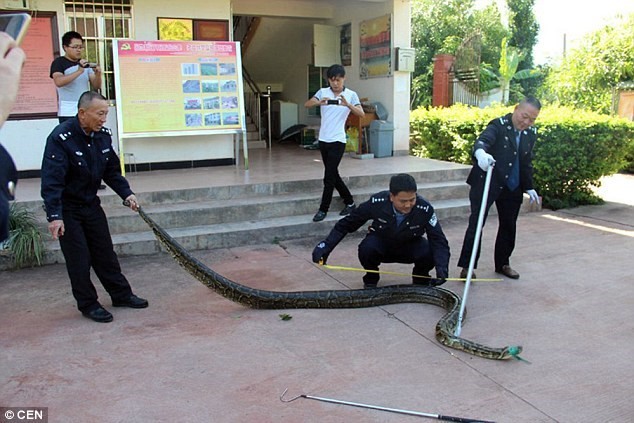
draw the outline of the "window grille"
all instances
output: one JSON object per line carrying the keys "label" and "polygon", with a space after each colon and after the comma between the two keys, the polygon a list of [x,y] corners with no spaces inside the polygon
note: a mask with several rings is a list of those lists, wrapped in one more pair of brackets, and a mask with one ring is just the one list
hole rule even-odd
{"label": "window grille", "polygon": [[68,30],[79,32],[84,40],[84,58],[89,61],[98,63],[102,70],[102,94],[108,99],[115,99],[114,70],[112,47],[112,40],[117,38],[133,38],[132,0],[87,0],[83,1],[64,1],[67,26]]}

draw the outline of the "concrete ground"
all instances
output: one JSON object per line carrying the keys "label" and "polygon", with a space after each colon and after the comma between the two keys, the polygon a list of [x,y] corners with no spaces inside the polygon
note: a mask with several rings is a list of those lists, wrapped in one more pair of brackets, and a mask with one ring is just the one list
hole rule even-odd
{"label": "concrete ground", "polygon": [[[76,310],[63,264],[0,274],[0,406],[48,406],[49,422],[418,422],[418,417],[333,404],[302,398],[290,403],[280,402],[279,396],[287,387],[289,396],[304,394],[406,410],[504,422],[627,422],[634,418],[634,366],[631,355],[634,344],[634,292],[629,265],[634,247],[634,176],[618,175],[606,180],[600,192],[609,202],[604,205],[520,215],[518,244],[511,263],[522,275],[518,281],[474,282],[469,293],[469,311],[461,336],[495,347],[516,343],[524,346],[523,357],[531,362],[486,360],[443,347],[434,337],[434,329],[444,310],[428,304],[401,304],[363,309],[337,310],[253,310],[231,302],[198,283],[167,255],[121,259],[122,266],[136,293],[151,301],[148,310],[113,309],[102,287],[98,287],[103,304],[112,311],[116,320],[104,325],[83,318]],[[310,253],[317,239],[306,239],[280,244],[196,252],[196,256],[221,274],[248,286],[280,291],[360,288],[362,273],[327,270],[311,264]],[[485,228],[478,277],[493,279],[492,252],[496,223],[492,218]],[[346,238],[331,255],[330,264],[358,267],[356,248],[358,235]],[[467,220],[441,222],[451,245],[455,265]],[[409,278],[384,275],[381,284],[407,283]],[[444,287],[462,295],[463,283],[449,280]],[[384,265],[383,270],[408,272],[408,265]],[[293,317],[282,321],[282,312]]]}

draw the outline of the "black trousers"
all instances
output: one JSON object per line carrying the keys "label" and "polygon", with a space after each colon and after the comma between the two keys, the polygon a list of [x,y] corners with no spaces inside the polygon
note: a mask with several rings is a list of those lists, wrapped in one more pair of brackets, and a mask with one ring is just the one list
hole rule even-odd
{"label": "black trousers", "polygon": [[332,200],[334,189],[336,189],[346,205],[353,204],[354,201],[352,195],[340,176],[338,171],[338,167],[345,151],[345,143],[339,142],[327,142],[320,141],[319,146],[324,166],[324,174],[323,183],[324,185],[321,202],[319,209],[324,212],[328,212]]}
{"label": "black trousers", "polygon": [[[498,214],[499,225],[495,243],[494,262],[496,270],[510,264],[510,257],[515,247],[516,235],[516,224],[523,199],[523,191],[519,188],[513,191],[505,187],[501,190],[497,188],[491,188],[487,201],[483,225],[486,220],[491,205],[495,202]],[[475,238],[478,218],[482,201],[482,187],[476,188],[472,187],[469,193],[471,209],[468,227],[465,234],[460,257],[458,263],[459,267],[468,268]],[[481,246],[481,241],[478,246],[474,268],[476,268],[480,256]],[[496,196],[494,190],[498,190],[500,194]]]}
{"label": "black trousers", "polygon": [[[416,239],[406,243],[400,242],[390,242],[370,232],[358,246],[358,255],[360,263],[364,269],[378,271],[380,263],[414,263],[412,275],[427,276],[435,266],[434,260],[427,239],[423,238]],[[363,277],[364,284],[375,284],[379,281],[380,277],[378,273],[366,273]],[[413,281],[417,278],[413,277]]]}
{"label": "black trousers", "polygon": [[112,242],[106,217],[99,203],[93,205],[80,207],[64,207],[63,211],[65,232],[59,239],[61,248],[66,261],[66,266],[71,282],[72,292],[80,311],[89,311],[99,306],[97,292],[91,280],[90,269],[92,268],[105,289],[114,300],[124,299],[132,293],[130,285],[121,270]]}

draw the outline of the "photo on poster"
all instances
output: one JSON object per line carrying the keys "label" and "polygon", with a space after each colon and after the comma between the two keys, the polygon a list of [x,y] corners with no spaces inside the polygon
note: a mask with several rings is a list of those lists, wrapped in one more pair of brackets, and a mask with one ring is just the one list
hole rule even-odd
{"label": "photo on poster", "polygon": [[223,113],[223,117],[222,124],[225,125],[236,125],[240,122],[239,121],[238,113],[230,112],[232,113]]}
{"label": "photo on poster", "polygon": [[200,65],[201,71],[201,75],[206,76],[214,76],[218,75],[218,65],[215,63],[201,63]]}
{"label": "photo on poster", "polygon": [[185,98],[184,101],[184,106],[185,110],[200,110],[202,109],[202,105],[201,100],[200,98]]}
{"label": "photo on poster", "polygon": [[236,80],[227,80],[222,83],[221,87],[221,91],[224,92],[236,92],[237,90],[237,84]]}
{"label": "photo on poster", "polygon": [[219,113],[208,113],[210,114],[205,114],[205,126],[220,126],[222,122],[221,119],[221,114]]}
{"label": "photo on poster", "polygon": [[220,97],[216,96],[212,97],[207,97],[203,99],[203,105],[204,109],[220,109]]}
{"label": "photo on poster", "polygon": [[185,114],[185,123],[186,127],[198,127],[202,126],[202,115],[197,113],[198,114]]}
{"label": "photo on poster", "polygon": [[235,75],[236,73],[235,63],[221,63],[220,66],[220,70],[219,68],[220,75],[224,76],[231,75]]}
{"label": "photo on poster", "polygon": [[200,91],[200,81],[198,80],[184,80],[182,84],[183,93],[199,93]]}
{"label": "photo on poster", "polygon": [[181,66],[181,74],[184,76],[196,76],[200,75],[199,67],[199,63],[182,63]]}
{"label": "photo on poster", "polygon": [[235,96],[223,96],[222,99],[222,108],[225,109],[234,109],[238,108],[238,98]]}
{"label": "photo on poster", "polygon": [[219,92],[219,82],[216,80],[203,80],[202,83],[202,92],[207,93],[211,93],[209,92],[215,93]]}

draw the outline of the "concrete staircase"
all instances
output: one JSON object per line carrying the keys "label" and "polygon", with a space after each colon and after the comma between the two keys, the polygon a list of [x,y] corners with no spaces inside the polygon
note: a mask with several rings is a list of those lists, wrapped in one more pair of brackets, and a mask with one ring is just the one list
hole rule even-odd
{"label": "concrete staircase", "polygon": [[[339,212],[344,205],[336,195],[327,218],[321,222],[312,222],[312,218],[319,205],[322,187],[321,178],[295,181],[245,184],[228,186],[137,193],[138,197],[147,213],[189,250],[221,248],[276,242],[291,239],[325,236],[340,217]],[[441,221],[450,217],[467,217],[469,209],[468,188],[465,181],[469,168],[410,172],[417,180],[419,193],[433,204]],[[140,217],[121,204],[121,200],[115,195],[103,195],[102,204],[108,217],[115,249],[119,256],[128,256],[154,254],[162,250],[151,231]],[[371,194],[387,189],[391,174],[368,175],[344,178],[358,204],[368,199]],[[47,234],[45,264],[64,262],[58,241],[52,242]],[[47,231],[40,200],[22,203],[34,212],[41,221],[42,231]],[[8,263],[0,263],[0,268],[6,268]]]}

